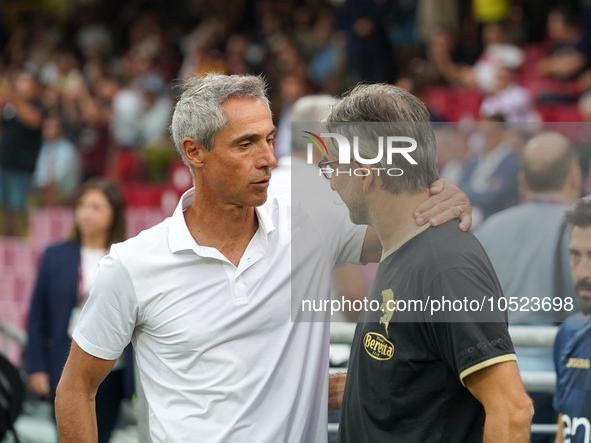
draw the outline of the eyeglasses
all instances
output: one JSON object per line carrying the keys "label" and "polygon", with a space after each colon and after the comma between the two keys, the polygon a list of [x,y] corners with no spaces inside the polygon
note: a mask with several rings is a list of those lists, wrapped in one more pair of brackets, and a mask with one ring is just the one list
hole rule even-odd
{"label": "eyeglasses", "polygon": [[318,166],[326,179],[331,179],[333,170],[332,168],[328,167],[329,165],[334,164],[339,162],[339,160],[334,160],[330,161],[325,156],[318,164]]}

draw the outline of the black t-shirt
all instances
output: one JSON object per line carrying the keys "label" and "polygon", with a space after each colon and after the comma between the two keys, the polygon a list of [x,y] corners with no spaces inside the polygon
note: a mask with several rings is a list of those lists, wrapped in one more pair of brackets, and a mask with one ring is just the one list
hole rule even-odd
{"label": "black t-shirt", "polygon": [[[484,367],[504,361],[515,360],[514,350],[507,328],[506,313],[498,311],[490,313],[489,302],[492,296],[494,306],[502,291],[492,266],[482,246],[472,234],[459,231],[457,220],[439,226],[419,230],[394,249],[384,253],[367,300],[385,311],[363,312],[355,332],[341,414],[339,443],[380,442],[462,443],[482,441],[485,414],[482,406],[462,383],[464,377]],[[387,300],[441,300],[443,296],[447,300],[486,300],[487,322],[461,321],[473,319],[463,313],[441,314],[434,321],[429,312],[396,311],[386,308]]]}
{"label": "black t-shirt", "polygon": [[[0,167],[11,170],[15,170],[33,172],[42,143],[42,134],[41,129],[32,129],[21,122],[16,114],[16,110],[13,104],[7,103],[2,110],[2,131],[0,139]],[[34,105],[41,110],[41,106],[35,103]]]}

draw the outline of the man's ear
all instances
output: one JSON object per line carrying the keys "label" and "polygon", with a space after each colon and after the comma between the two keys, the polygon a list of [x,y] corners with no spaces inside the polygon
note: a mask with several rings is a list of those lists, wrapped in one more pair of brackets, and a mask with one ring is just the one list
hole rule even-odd
{"label": "man's ear", "polygon": [[377,170],[372,169],[371,165],[367,165],[359,163],[360,162],[355,161],[360,168],[363,168],[369,171],[369,175],[360,175],[359,177],[362,181],[362,188],[364,193],[370,193],[378,183],[379,178],[377,175]]}
{"label": "man's ear", "polygon": [[185,137],[182,142],[182,147],[188,162],[192,165],[193,169],[198,169],[203,167],[204,158],[207,152],[208,152],[206,148],[191,137]]}

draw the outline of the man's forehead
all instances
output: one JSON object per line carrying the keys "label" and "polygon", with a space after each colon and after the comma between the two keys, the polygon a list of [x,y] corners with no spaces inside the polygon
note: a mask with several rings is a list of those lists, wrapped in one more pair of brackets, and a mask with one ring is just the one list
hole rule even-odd
{"label": "man's forehead", "polygon": [[272,125],[272,116],[267,106],[260,98],[242,97],[232,97],[221,105],[224,113],[228,120],[229,125],[236,124],[251,124]]}
{"label": "man's forehead", "polygon": [[569,247],[572,249],[591,250],[591,226],[587,227],[574,226],[572,229]]}

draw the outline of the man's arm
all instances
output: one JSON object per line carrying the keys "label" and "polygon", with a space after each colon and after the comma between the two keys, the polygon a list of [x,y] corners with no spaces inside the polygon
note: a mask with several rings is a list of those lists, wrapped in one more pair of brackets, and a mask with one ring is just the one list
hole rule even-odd
{"label": "man's arm", "polygon": [[558,431],[557,431],[554,443],[563,443],[564,441],[563,434],[564,436],[564,424],[562,420],[562,413],[559,413],[558,416]]}
{"label": "man's arm", "polygon": [[[440,179],[432,183],[429,191],[432,195],[429,199],[418,207],[414,214],[418,225],[422,226],[428,221],[431,225],[436,226],[456,218],[461,220],[459,227],[463,232],[470,228],[472,220],[472,209],[469,201],[466,195],[453,181]],[[381,243],[374,229],[370,226],[368,226],[364,240],[360,260],[362,263],[379,262],[381,258],[382,248]]]}
{"label": "man's arm", "polygon": [[55,406],[55,410],[60,443],[79,442],[98,442],[98,437],[96,419],[96,410],[95,399],[97,390],[100,384],[109,373],[117,360],[105,360],[92,356],[80,348],[73,340],[70,353],[57,388]]}
{"label": "man's arm", "polygon": [[15,106],[17,117],[23,124],[31,129],[36,130],[41,128],[43,117],[42,113],[28,101],[23,99],[16,94],[11,93],[0,96],[0,103],[11,103]]}
{"label": "man's arm", "polygon": [[578,73],[584,68],[587,61],[585,56],[579,52],[575,52],[570,54],[556,55],[544,58],[537,63],[538,70],[542,75],[555,77],[563,79],[566,79]]}
{"label": "man's arm", "polygon": [[345,388],[347,373],[340,373],[329,376],[329,390],[328,411],[330,412],[338,410],[341,408],[343,396]]}
{"label": "man's arm", "polygon": [[483,443],[525,443],[530,441],[530,428],[533,415],[533,405],[523,386],[517,366],[516,361],[507,361],[487,367],[465,377],[464,381],[466,386],[478,401],[483,405],[486,415],[484,430]]}

